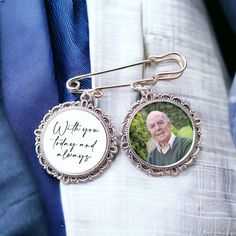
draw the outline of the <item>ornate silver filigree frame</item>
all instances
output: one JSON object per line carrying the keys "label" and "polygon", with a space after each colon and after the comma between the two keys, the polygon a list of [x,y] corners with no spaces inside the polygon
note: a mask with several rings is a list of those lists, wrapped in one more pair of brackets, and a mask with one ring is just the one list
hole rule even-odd
{"label": "ornate silver filigree frame", "polygon": [[[153,94],[150,92],[142,93],[141,99],[135,103],[126,115],[122,126],[121,137],[121,141],[122,141],[121,145],[123,149],[124,149],[134,165],[146,173],[153,176],[159,176],[168,175],[175,176],[182,170],[189,166],[194,160],[200,149],[201,143],[201,134],[200,123],[201,123],[200,119],[196,117],[196,115],[189,105],[189,104],[185,103],[182,99],[173,95],[163,94]],[[159,166],[150,164],[137,155],[136,151],[132,147],[130,140],[130,129],[131,123],[136,113],[146,106],[150,104],[156,103],[159,102],[167,102],[175,105],[183,110],[188,116],[192,123],[193,130],[194,132],[192,145],[190,149],[186,155],[177,162],[167,166]]]}
{"label": "ornate silver filigree frame", "polygon": [[[68,102],[58,105],[54,107],[50,110],[48,112],[43,118],[38,128],[34,132],[36,137],[35,148],[36,153],[40,163],[46,171],[49,174],[66,183],[78,183],[90,181],[99,176],[104,172],[104,170],[108,168],[113,160],[115,155],[118,151],[117,142],[115,134],[115,130],[112,124],[110,119],[101,109],[94,106],[91,102],[91,98],[87,98],[80,101],[74,102]],[[77,175],[71,175],[59,172],[51,165],[46,156],[43,150],[42,145],[42,139],[44,132],[46,126],[48,122],[60,112],[66,109],[70,109],[74,108],[86,111],[96,116],[98,120],[102,123],[104,128],[106,132],[107,140],[107,144],[106,149],[103,156],[98,164],[91,169],[87,171]]]}

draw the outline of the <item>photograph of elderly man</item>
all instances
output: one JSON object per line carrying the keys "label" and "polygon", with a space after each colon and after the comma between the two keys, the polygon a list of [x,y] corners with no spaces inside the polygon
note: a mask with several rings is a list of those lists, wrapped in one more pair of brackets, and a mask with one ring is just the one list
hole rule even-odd
{"label": "photograph of elderly man", "polygon": [[182,137],[175,136],[171,129],[171,124],[170,120],[167,115],[163,112],[159,111],[153,111],[148,114],[146,121],[147,127],[149,132],[156,144],[154,148],[148,153],[147,162],[153,165],[157,165],[161,166],[170,165],[177,162],[185,156],[189,150],[193,140]]}

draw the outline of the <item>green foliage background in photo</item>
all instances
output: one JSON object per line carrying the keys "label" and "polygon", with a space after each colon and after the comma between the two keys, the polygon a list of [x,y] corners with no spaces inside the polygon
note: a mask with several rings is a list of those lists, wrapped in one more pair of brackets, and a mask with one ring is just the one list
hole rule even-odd
{"label": "green foliage background in photo", "polygon": [[130,130],[129,135],[130,133],[130,140],[132,147],[139,157],[140,157],[144,160],[148,159],[147,158],[148,152],[154,148],[155,144],[151,137],[149,133],[146,125],[146,121],[147,117],[150,112],[155,110],[163,112],[168,116],[170,120],[172,125],[171,129],[173,133],[177,136],[184,137],[189,139],[193,139],[193,130],[192,123],[188,116],[182,109],[175,105],[171,103],[167,102],[157,102],[146,106],[136,113],[131,123]]}

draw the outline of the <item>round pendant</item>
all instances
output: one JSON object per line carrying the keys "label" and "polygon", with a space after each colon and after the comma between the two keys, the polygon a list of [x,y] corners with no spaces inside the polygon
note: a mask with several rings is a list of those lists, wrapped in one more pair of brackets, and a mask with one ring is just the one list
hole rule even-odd
{"label": "round pendant", "polygon": [[177,174],[192,163],[200,149],[201,137],[200,120],[195,114],[188,104],[181,99],[175,96],[166,94],[153,94],[150,92],[146,92],[139,101],[136,102],[128,112],[125,118],[122,128],[122,147],[127,153],[132,162],[140,169],[146,173],[154,176],[171,175],[173,176]]}
{"label": "round pendant", "polygon": [[54,107],[44,117],[39,126],[35,131],[36,139],[36,152],[40,163],[47,172],[65,183],[78,183],[92,180],[103,172],[109,166],[118,150],[117,145],[114,128],[110,121],[109,117],[100,109],[93,106],[89,101],[83,101],[81,102],[67,102]]}

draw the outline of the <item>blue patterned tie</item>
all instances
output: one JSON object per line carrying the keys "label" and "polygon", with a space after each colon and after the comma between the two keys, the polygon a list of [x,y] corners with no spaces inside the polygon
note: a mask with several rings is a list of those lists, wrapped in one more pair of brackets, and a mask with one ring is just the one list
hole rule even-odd
{"label": "blue patterned tie", "polygon": [[[89,47],[89,41],[88,22],[86,2],[85,0],[76,0],[72,1],[58,0],[48,0],[48,9],[49,23],[51,34],[51,38],[53,47],[54,59],[59,90],[59,97],[61,102],[78,99],[75,95],[70,94],[66,88],[66,81],[70,78],[76,75],[86,74],[90,72]],[[91,83],[90,79],[84,79],[81,84],[81,88],[91,88]]]}

